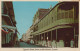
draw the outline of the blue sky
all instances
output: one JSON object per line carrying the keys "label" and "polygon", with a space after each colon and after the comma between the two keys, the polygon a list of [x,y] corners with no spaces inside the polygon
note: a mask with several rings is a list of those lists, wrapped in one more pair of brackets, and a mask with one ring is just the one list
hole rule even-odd
{"label": "blue sky", "polygon": [[26,32],[32,24],[33,22],[33,18],[36,13],[36,12],[38,9],[39,8],[43,8],[47,9],[51,7],[50,6],[51,4],[53,8],[58,2],[52,1],[43,1],[45,2],[41,1],[37,2],[39,1],[24,1],[26,2],[22,1],[14,1],[13,4],[14,11],[15,17],[17,24],[16,25],[19,32],[20,33],[19,38],[21,38],[23,33],[27,33]]}

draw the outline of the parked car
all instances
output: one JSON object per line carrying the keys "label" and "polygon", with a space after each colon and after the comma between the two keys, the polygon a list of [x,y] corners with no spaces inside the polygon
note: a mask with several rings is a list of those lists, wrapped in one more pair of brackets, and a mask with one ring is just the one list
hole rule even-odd
{"label": "parked car", "polygon": [[20,39],[20,42],[22,42],[24,41]]}
{"label": "parked car", "polygon": [[28,41],[25,43],[30,44],[30,40],[26,40]]}

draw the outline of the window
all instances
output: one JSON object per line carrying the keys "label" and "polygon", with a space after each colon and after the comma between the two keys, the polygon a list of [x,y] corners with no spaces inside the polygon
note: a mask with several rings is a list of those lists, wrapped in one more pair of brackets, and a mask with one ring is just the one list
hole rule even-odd
{"label": "window", "polygon": [[3,9],[2,7],[3,13],[4,14],[8,14],[8,10],[7,12],[8,9],[6,3],[3,3]]}

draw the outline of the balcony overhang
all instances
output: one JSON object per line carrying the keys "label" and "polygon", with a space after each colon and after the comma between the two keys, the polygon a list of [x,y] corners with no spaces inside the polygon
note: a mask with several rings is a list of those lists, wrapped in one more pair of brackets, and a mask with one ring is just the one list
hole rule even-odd
{"label": "balcony overhang", "polygon": [[13,26],[3,25],[1,26],[9,29],[13,29],[16,30],[17,28]]}
{"label": "balcony overhang", "polygon": [[78,23],[78,20],[74,20],[73,18],[68,18],[64,19],[58,20],[51,24],[47,26],[46,26],[43,28],[35,32],[31,33],[31,35],[35,35],[40,34],[53,30],[61,28],[70,28],[74,26],[74,24]]}

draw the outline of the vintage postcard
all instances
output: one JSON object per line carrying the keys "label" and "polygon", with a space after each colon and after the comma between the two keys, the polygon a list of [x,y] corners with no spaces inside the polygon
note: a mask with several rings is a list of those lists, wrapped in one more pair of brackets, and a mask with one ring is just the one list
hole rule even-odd
{"label": "vintage postcard", "polygon": [[3,51],[7,50],[10,51],[13,49],[13,51],[15,50],[18,51],[18,50],[21,51],[66,51],[68,50],[73,51],[71,50],[75,51],[79,51],[79,23],[79,1],[69,1],[57,0],[59,1],[55,0],[57,1],[0,1],[1,9],[1,15],[0,20],[1,20],[0,24],[1,28],[0,27],[1,33],[1,43],[0,41],[1,48],[0,50]]}

